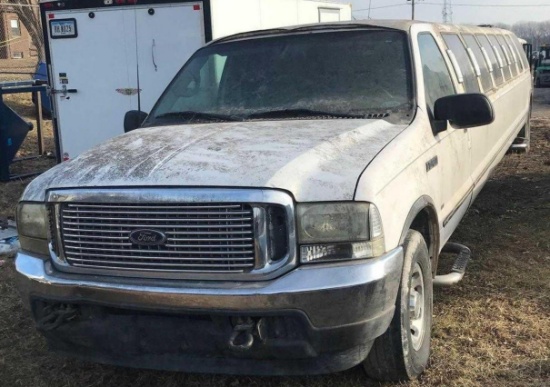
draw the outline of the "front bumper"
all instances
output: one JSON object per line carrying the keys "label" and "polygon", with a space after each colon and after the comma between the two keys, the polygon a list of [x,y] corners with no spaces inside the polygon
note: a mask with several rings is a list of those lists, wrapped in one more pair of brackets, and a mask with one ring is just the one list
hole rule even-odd
{"label": "front bumper", "polygon": [[[353,367],[366,357],[374,339],[386,330],[392,318],[403,265],[403,249],[398,248],[376,259],[340,264],[304,265],[274,280],[253,283],[141,280],[93,276],[77,276],[56,271],[50,263],[23,253],[18,254],[16,261],[18,287],[26,304],[33,312],[35,319],[40,320],[45,306],[67,302],[80,308],[79,317],[66,322],[55,329],[43,332],[54,349],[76,356],[96,361],[130,366],[200,372],[259,374],[293,374],[333,372]],[[265,333],[257,336],[253,346],[247,352],[227,346],[234,319],[245,316],[264,321]]]}

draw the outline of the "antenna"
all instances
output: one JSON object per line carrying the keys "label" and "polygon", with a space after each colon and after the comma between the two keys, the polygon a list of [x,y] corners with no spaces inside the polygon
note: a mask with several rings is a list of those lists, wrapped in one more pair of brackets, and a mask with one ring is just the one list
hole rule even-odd
{"label": "antenna", "polygon": [[453,0],[444,0],[442,13],[443,19],[443,23],[452,23],[453,21],[452,1]]}

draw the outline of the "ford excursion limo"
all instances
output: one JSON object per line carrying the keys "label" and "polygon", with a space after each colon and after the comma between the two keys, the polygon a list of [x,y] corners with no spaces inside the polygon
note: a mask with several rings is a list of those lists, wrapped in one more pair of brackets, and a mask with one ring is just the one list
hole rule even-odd
{"label": "ford excursion limo", "polygon": [[[510,150],[528,151],[532,82],[528,61],[516,36],[507,30],[401,21],[356,21],[243,33],[214,41],[196,52],[171,82],[151,112],[128,111],[124,122],[126,133],[44,173],[29,184],[20,201],[17,216],[21,248],[16,260],[18,287],[38,326],[52,350],[93,361],[143,368],[234,374],[308,374],[336,372],[361,364],[370,376],[379,380],[407,380],[419,376],[429,364],[433,285],[451,285],[461,280],[471,252],[464,246],[448,241],[501,158]],[[456,261],[450,273],[438,272],[438,258],[443,250],[455,254]]]}

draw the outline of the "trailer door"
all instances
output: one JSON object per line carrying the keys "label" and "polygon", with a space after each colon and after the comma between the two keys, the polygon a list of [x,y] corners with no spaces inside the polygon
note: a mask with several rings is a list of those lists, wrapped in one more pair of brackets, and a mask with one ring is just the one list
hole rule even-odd
{"label": "trailer door", "polygon": [[150,6],[136,9],[137,37],[140,97],[140,107],[142,111],[149,112],[161,94],[191,55],[205,43],[203,7],[201,2],[194,3]]}
{"label": "trailer door", "polygon": [[89,148],[117,135],[123,133],[123,118],[126,111],[138,108],[138,98],[135,26],[135,9],[124,10],[119,8],[78,11],[53,11],[47,13],[51,60],[52,86],[55,91],[55,101],[59,139],[62,157],[73,158]]}

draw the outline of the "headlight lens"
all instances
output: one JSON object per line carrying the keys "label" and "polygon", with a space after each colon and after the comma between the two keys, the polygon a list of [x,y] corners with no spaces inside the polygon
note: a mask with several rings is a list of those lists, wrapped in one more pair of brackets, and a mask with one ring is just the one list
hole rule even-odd
{"label": "headlight lens", "polygon": [[321,262],[369,258],[383,254],[385,249],[381,219],[377,207],[369,203],[361,203],[347,202],[345,203],[327,203],[301,204],[297,205],[298,225],[298,234],[300,246],[301,263]]}
{"label": "headlight lens", "polygon": [[17,213],[17,224],[21,247],[23,250],[40,254],[45,255],[49,254],[48,244],[49,230],[47,209],[44,204],[32,203],[23,203],[18,206]]}
{"label": "headlight lens", "polygon": [[324,204],[304,204],[298,206],[299,237],[300,243],[331,242],[337,242],[363,240],[368,240],[368,222],[369,204],[365,203],[328,203]]}

